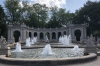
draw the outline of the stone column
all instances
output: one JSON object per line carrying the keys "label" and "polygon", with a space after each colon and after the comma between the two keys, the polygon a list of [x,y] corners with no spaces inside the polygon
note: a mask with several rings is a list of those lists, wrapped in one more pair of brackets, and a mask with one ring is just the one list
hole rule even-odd
{"label": "stone column", "polygon": [[38,42],[40,39],[40,33],[38,31],[37,36]]}
{"label": "stone column", "polygon": [[24,28],[22,28],[21,31],[21,41],[24,42],[25,42],[27,37],[26,36],[26,32]]}
{"label": "stone column", "polygon": [[87,30],[86,32],[86,27],[84,27],[84,32],[83,30],[84,34],[83,32],[84,36],[84,41],[86,41],[87,35],[86,34]]}
{"label": "stone column", "polygon": [[44,39],[43,37],[44,42],[46,39],[46,33],[44,31],[43,35]]}
{"label": "stone column", "polygon": [[58,42],[58,32],[56,32],[56,39]]}
{"label": "stone column", "polygon": [[52,41],[52,33],[50,31],[50,41]]}
{"label": "stone column", "polygon": [[13,35],[14,32],[12,28],[11,31],[11,42],[12,44],[14,40],[13,39],[14,36]]}
{"label": "stone column", "polygon": [[34,34],[33,36],[33,32],[31,32],[31,38],[33,38]]}
{"label": "stone column", "polygon": [[62,36],[64,36],[63,32],[61,32]]}
{"label": "stone column", "polygon": [[81,33],[80,42],[84,41],[83,40],[83,29],[81,27]]}
{"label": "stone column", "polygon": [[8,28],[8,43],[11,43],[11,28]]}
{"label": "stone column", "polygon": [[71,32],[71,38],[74,39],[74,29],[72,27]]}
{"label": "stone column", "polygon": [[20,37],[19,41],[22,42],[23,41],[22,38],[23,40],[23,36],[24,32],[23,34],[23,28],[21,28],[20,33],[21,34]]}

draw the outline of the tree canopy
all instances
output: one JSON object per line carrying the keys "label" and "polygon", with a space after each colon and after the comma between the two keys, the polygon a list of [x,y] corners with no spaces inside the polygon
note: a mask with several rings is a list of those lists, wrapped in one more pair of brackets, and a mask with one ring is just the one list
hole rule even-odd
{"label": "tree canopy", "polygon": [[5,19],[5,15],[3,7],[0,5],[0,37],[2,35],[6,37],[6,32],[7,28]]}
{"label": "tree canopy", "polygon": [[96,33],[94,32],[100,30],[99,25],[100,27],[100,8],[99,10],[100,6],[100,0],[99,2],[95,1],[96,2],[88,1],[87,1],[85,5],[84,3],[84,7],[80,8],[82,9],[77,10],[75,14],[76,14],[76,15],[73,20],[73,23],[78,24],[80,24],[85,23],[89,25],[87,26],[89,30],[88,31],[93,34]]}
{"label": "tree canopy", "polygon": [[3,21],[5,17],[5,19],[7,22],[7,23],[9,22],[15,24],[17,23],[18,24],[24,23],[29,26],[31,27],[38,28],[38,27],[42,28],[46,27],[48,28],[52,27],[50,28],[62,27],[62,24],[67,24],[71,22],[75,24],[81,24],[85,23],[87,25],[88,33],[91,34],[91,33],[95,34],[99,34],[100,32],[99,33],[100,29],[99,27],[100,25],[100,0],[99,2],[95,1],[96,2],[88,1],[87,1],[85,5],[78,10],[77,9],[75,13],[69,13],[71,12],[64,10],[66,9],[55,7],[57,6],[53,7],[48,7],[44,4],[45,5],[38,4],[40,3],[30,4],[27,0],[25,1],[23,0],[22,3],[23,4],[19,4],[22,2],[19,0],[6,0],[4,4],[5,4],[6,11],[5,9],[6,18],[4,15],[4,12],[2,7],[0,5],[0,13],[1,11],[0,20],[0,25],[5,21]]}

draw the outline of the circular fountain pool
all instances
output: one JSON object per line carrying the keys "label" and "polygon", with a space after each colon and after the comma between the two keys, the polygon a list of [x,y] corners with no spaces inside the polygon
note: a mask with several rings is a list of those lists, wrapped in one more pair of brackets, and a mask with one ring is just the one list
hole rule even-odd
{"label": "circular fountain pool", "polygon": [[11,58],[21,58],[34,59],[43,59],[47,58],[45,59],[50,58],[48,59],[53,58],[61,58],[74,57],[80,57],[84,55],[84,48],[79,48],[79,51],[73,51],[73,49],[71,48],[52,48],[52,53],[54,54],[50,55],[44,55],[42,54],[43,48],[40,48],[36,49],[23,49],[23,52],[12,52],[15,50],[12,50]]}

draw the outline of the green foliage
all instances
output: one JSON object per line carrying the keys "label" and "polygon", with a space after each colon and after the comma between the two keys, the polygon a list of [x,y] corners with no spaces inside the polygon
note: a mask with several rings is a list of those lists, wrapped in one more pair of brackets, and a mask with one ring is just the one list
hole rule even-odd
{"label": "green foliage", "polygon": [[76,14],[74,18],[73,23],[78,24],[87,23],[88,24],[87,28],[88,26],[88,32],[89,30],[91,34],[92,33],[98,30],[100,30],[99,25],[100,27],[100,8],[99,10],[100,6],[100,2],[96,2],[95,0],[95,2],[89,1],[88,0],[86,4],[84,4],[84,8],[83,6],[80,10],[77,10],[75,14]]}
{"label": "green foliage", "polygon": [[6,0],[4,4],[5,4],[6,12],[6,17],[7,15],[6,21],[13,23],[13,24],[19,21],[19,18],[17,17],[20,17],[19,11],[20,7],[19,4],[19,0]]}
{"label": "green foliage", "polygon": [[0,5],[0,36],[3,35],[1,36],[7,37],[7,33],[6,35],[7,31],[7,28],[6,23],[4,19],[5,19],[5,15],[3,7]]}
{"label": "green foliage", "polygon": [[48,23],[48,27],[54,28],[57,27],[61,27],[62,24],[66,24],[70,22],[74,16],[74,14],[73,13],[69,13],[69,10],[67,13],[65,9],[54,7],[52,7],[51,10],[51,15],[50,13],[51,17]]}

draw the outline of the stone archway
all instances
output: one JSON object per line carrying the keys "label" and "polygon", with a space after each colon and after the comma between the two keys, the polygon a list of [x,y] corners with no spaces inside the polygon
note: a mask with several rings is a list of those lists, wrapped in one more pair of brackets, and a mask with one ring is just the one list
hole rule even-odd
{"label": "stone archway", "polygon": [[21,41],[19,40],[20,36],[20,31],[16,30],[13,32],[14,39],[15,37],[15,42]]}
{"label": "stone archway", "polygon": [[46,34],[48,38],[49,40],[50,38],[50,33],[48,31]]}
{"label": "stone archway", "polygon": [[56,39],[56,33],[54,31],[52,34],[52,39]]}
{"label": "stone archway", "polygon": [[60,36],[62,36],[60,31],[59,33],[58,31],[58,40]]}
{"label": "stone archway", "polygon": [[63,34],[66,35],[66,31],[64,31]]}
{"label": "stone archway", "polygon": [[35,32],[34,35],[34,37],[37,37],[37,32]]}
{"label": "stone archway", "polygon": [[29,32],[29,37],[32,38],[32,34],[33,33]]}
{"label": "stone archway", "polygon": [[76,38],[76,41],[80,41],[81,33],[82,32],[78,29],[76,30],[75,30],[74,34]]}
{"label": "stone archway", "polygon": [[43,40],[44,39],[44,35],[41,31],[40,35],[40,39]]}

